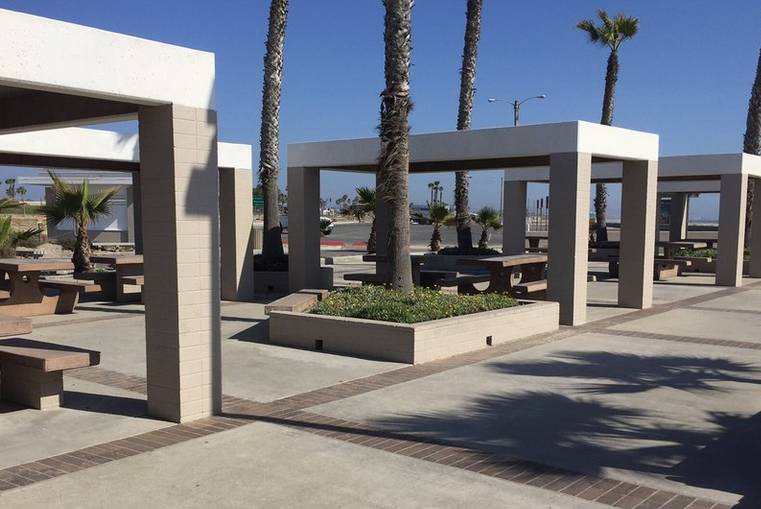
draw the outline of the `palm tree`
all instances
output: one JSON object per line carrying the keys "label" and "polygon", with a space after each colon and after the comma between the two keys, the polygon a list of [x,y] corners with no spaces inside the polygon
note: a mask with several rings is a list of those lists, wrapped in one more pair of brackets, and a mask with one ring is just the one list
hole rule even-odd
{"label": "palm tree", "polygon": [[16,189],[16,193],[21,199],[22,210],[24,215],[26,214],[26,203],[27,202],[23,201],[28,191],[27,191],[26,187],[22,186],[18,186]]}
{"label": "palm tree", "polygon": [[412,291],[413,285],[410,253],[409,172],[409,129],[408,116],[412,106],[410,94],[409,73],[411,54],[411,22],[412,0],[384,0],[385,14],[384,19],[385,87],[381,94],[380,151],[378,172],[380,191],[387,206],[389,232],[387,238],[388,282],[391,287],[408,293]]}
{"label": "palm tree", "polygon": [[480,209],[475,216],[474,220],[482,229],[478,245],[479,248],[484,249],[488,248],[489,232],[490,229],[497,230],[502,227],[498,211],[496,209],[487,206]]}
{"label": "palm tree", "polygon": [[[756,71],[755,79],[752,88],[748,108],[743,145],[743,152],[755,155],[761,155],[761,52],[760,50]],[[755,179],[748,179],[746,214],[746,224],[745,247],[749,247],[750,242],[752,214],[754,197]]]}
{"label": "palm tree", "polygon": [[[601,120],[601,124],[612,125],[616,84],[618,79],[619,67],[618,51],[623,42],[634,37],[639,29],[639,18],[618,14],[611,19],[605,10],[598,10],[597,15],[602,24],[596,26],[594,20],[582,20],[576,27],[587,33],[590,42],[606,47],[610,50],[607,64]],[[597,227],[597,240],[607,240],[606,220],[607,210],[607,185],[598,182],[595,192],[595,212]]]}
{"label": "palm tree", "polygon": [[[457,130],[465,130],[470,129],[474,94],[477,57],[477,52],[480,35],[482,0],[468,0],[467,5],[464,44],[460,74],[460,88],[457,126]],[[455,204],[458,248],[463,249],[468,249],[472,247],[472,232],[470,227],[471,219],[469,209],[469,173],[465,171],[457,171],[455,175]]]}
{"label": "palm tree", "polygon": [[278,208],[279,194],[278,182],[279,164],[279,119],[283,65],[284,41],[288,9],[288,0],[271,0],[270,7],[268,32],[264,62],[264,78],[262,102],[262,113],[260,137],[260,151],[259,174],[262,185],[264,198],[264,227],[262,253],[264,260],[269,261],[284,256]]}
{"label": "palm tree", "polygon": [[435,182],[429,182],[428,185],[428,187],[430,191],[430,203],[436,202],[435,201],[434,194],[435,186],[436,186]]}
{"label": "palm tree", "polygon": [[76,273],[86,272],[92,269],[92,265],[90,261],[91,251],[88,230],[89,224],[110,213],[110,201],[117,192],[118,188],[110,188],[95,194],[90,193],[88,181],[85,179],[80,186],[73,186],[66,183],[53,173],[48,172],[53,182],[53,198],[52,203],[47,203],[41,208],[41,212],[45,215],[49,224],[56,225],[68,219],[72,220],[76,227],[76,242],[72,260]]}
{"label": "palm tree", "polygon": [[371,254],[376,253],[377,249],[376,216],[376,190],[369,187],[358,187],[356,191],[358,198],[358,204],[365,214],[373,214],[373,218],[369,236],[367,243],[367,252]]}
{"label": "palm tree", "polygon": [[432,235],[430,241],[430,250],[437,253],[441,248],[442,238],[440,228],[447,220],[449,216],[449,211],[445,205],[433,203],[433,204],[429,203],[429,218],[433,227]]}

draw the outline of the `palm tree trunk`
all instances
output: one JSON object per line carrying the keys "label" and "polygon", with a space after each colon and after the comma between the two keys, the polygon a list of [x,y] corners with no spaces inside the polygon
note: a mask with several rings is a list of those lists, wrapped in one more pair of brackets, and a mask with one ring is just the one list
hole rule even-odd
{"label": "palm tree trunk", "polygon": [[432,252],[437,252],[441,249],[441,245],[442,239],[440,231],[440,224],[434,224],[433,229],[432,236],[430,242],[430,248]]}
{"label": "palm tree trunk", "polygon": [[412,106],[409,83],[409,73],[411,46],[411,20],[412,0],[384,0],[385,12],[384,42],[385,48],[385,88],[382,92],[380,134],[381,146],[378,171],[382,188],[382,195],[387,204],[388,222],[389,229],[387,239],[388,274],[390,286],[405,292],[411,292],[413,287],[410,246],[409,192],[408,188],[409,164],[408,116]]}
{"label": "palm tree trunk", "polygon": [[74,265],[74,273],[80,273],[92,270],[92,265],[90,261],[91,254],[87,225],[82,221],[77,222],[77,231],[75,247],[72,258],[72,262]]}
{"label": "palm tree trunk", "polygon": [[370,233],[367,244],[367,250],[368,254],[373,254],[377,252],[377,244],[376,220],[375,213],[372,221]]}
{"label": "palm tree trunk", "polygon": [[[750,97],[746,121],[746,130],[744,135],[743,152],[755,155],[761,155],[761,52],[760,50],[757,66],[755,78]],[[755,185],[755,179],[750,178],[748,182],[747,194],[745,247],[750,247],[751,227]]]}
{"label": "palm tree trunk", "polygon": [[264,62],[264,77],[260,142],[260,159],[259,170],[264,200],[264,225],[262,255],[267,260],[283,256],[283,249],[279,222],[278,203],[279,143],[279,117],[283,66],[284,40],[288,10],[288,0],[271,0],[268,32]]}
{"label": "palm tree trunk", "polygon": [[[467,0],[466,25],[462,61],[457,125],[457,130],[465,130],[470,129],[474,94],[478,44],[480,35],[482,0]],[[456,223],[458,247],[462,249],[472,248],[472,240],[471,221],[469,209],[469,173],[465,171],[458,171],[455,176],[455,201]]]}
{"label": "palm tree trunk", "polygon": [[[618,79],[619,63],[617,50],[612,50],[608,58],[605,81],[605,86],[601,119],[601,124],[606,125],[612,125],[616,84]],[[594,201],[597,236],[598,241],[607,241],[607,199],[608,193],[606,184],[598,183],[595,189],[595,197]]]}
{"label": "palm tree trunk", "polygon": [[482,228],[482,230],[478,244],[479,249],[484,249],[488,248],[488,232],[486,228]]}

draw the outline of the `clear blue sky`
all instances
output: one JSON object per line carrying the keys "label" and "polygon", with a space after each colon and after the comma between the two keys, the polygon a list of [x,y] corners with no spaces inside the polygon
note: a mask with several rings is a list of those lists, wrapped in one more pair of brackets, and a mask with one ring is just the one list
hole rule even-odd
{"label": "clear blue sky", "polygon": [[[640,17],[640,34],[622,48],[614,124],[661,134],[661,155],[740,151],[747,103],[761,39],[761,2],[755,0],[565,1],[484,0],[473,127],[508,125],[513,121],[506,106],[486,103],[489,96],[512,98],[544,93],[550,98],[524,105],[523,124],[581,119],[599,121],[606,50],[590,45],[575,27],[577,20],[594,15],[596,7]],[[382,5],[380,0],[292,0],[288,25],[281,125],[283,164],[286,144],[290,142],[375,135],[378,118],[378,94],[382,87]],[[256,166],[263,59],[268,0],[132,0],[125,2],[94,0],[0,0],[2,7],[214,52],[217,60],[217,100],[221,140],[254,144]],[[416,0],[413,16],[413,56],[412,91],[415,107],[411,118],[412,132],[447,130],[455,127],[466,0]],[[499,172],[480,172],[472,178],[472,205],[498,204]],[[323,197],[338,197],[371,180],[329,173],[322,179]],[[422,203],[428,195],[427,182],[436,177],[445,185],[445,198],[451,201],[452,175],[413,177],[411,198]],[[693,210],[696,215],[716,216],[714,201],[702,199]],[[618,197],[612,197],[614,216]]]}

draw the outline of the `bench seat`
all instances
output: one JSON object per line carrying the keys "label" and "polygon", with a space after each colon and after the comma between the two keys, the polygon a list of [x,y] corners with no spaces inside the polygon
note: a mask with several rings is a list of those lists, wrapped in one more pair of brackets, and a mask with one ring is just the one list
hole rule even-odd
{"label": "bench seat", "polygon": [[[681,259],[659,258],[654,258],[654,268],[653,277],[655,281],[661,281],[677,277],[685,267],[690,267],[693,263],[689,260]],[[610,276],[615,278],[619,277],[619,256],[609,256],[609,272]]]}
{"label": "bench seat", "polygon": [[546,292],[547,286],[547,280],[538,280],[534,281],[520,283],[514,286],[515,291],[519,296],[535,294],[534,295]]}
{"label": "bench seat", "polygon": [[28,339],[18,338],[0,340],[0,398],[41,410],[58,408],[63,401],[63,370],[81,368],[99,364],[100,352]]}
{"label": "bench seat", "polygon": [[80,280],[44,280],[39,282],[40,286],[43,288],[55,289],[62,292],[69,291],[76,291],[80,293],[92,293],[101,291],[101,285],[92,281]]}
{"label": "bench seat", "polygon": [[385,278],[382,274],[370,273],[348,273],[343,276],[345,281],[358,281],[364,284],[381,284],[385,283]]}
{"label": "bench seat", "polygon": [[325,289],[302,289],[295,293],[290,294],[265,305],[265,314],[269,315],[271,311],[279,311],[298,312],[307,311],[319,301],[321,301],[328,296],[329,291]]}
{"label": "bench seat", "polygon": [[452,278],[444,278],[437,281],[437,285],[444,287],[467,285],[471,284],[489,282],[491,278],[489,274],[466,274],[462,275],[458,275]]}
{"label": "bench seat", "polygon": [[32,323],[30,319],[22,317],[0,315],[0,337],[15,336],[25,334],[32,332]]}
{"label": "bench seat", "polygon": [[140,286],[144,286],[144,275],[134,275],[130,276],[125,276],[121,277],[121,283],[126,284]]}

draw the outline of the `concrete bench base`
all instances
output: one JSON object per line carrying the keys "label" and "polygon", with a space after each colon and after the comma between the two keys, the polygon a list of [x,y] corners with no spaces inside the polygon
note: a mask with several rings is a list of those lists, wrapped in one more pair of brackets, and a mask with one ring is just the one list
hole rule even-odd
{"label": "concrete bench base", "polygon": [[273,311],[270,315],[270,342],[274,344],[395,362],[414,364],[432,361],[542,333],[550,332],[559,329],[559,305],[555,302],[521,301],[521,306],[413,324],[408,324],[280,311]]}
{"label": "concrete bench base", "polygon": [[58,408],[63,403],[63,370],[72,369],[98,365],[100,358],[99,352],[20,338],[0,340],[0,398],[33,408],[43,410]]}
{"label": "concrete bench base", "polygon": [[58,408],[63,402],[63,376],[62,371],[52,372],[47,372],[10,363],[4,363],[0,368],[0,397],[5,400],[14,402],[24,406],[40,410],[46,410]]}
{"label": "concrete bench base", "polygon": [[15,336],[25,334],[32,332],[32,323],[30,319],[22,317],[0,315],[0,337],[7,336]]}

